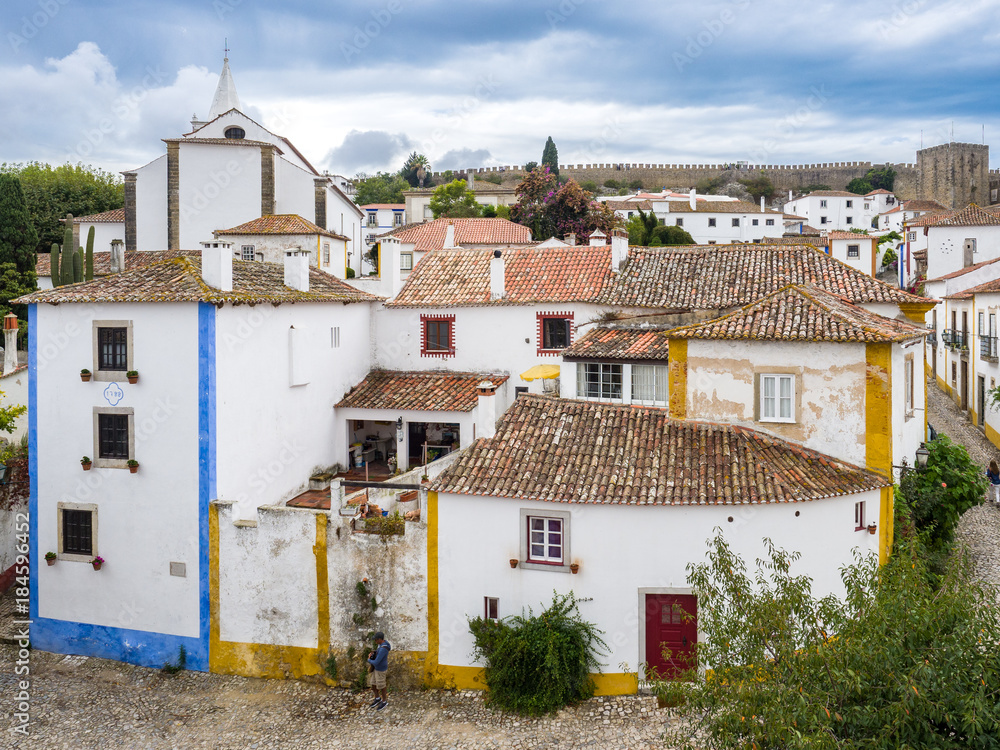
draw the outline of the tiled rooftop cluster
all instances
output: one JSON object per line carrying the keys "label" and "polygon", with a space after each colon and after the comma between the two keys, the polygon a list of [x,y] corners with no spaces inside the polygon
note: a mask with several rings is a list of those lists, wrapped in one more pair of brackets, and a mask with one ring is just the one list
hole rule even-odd
{"label": "tiled rooftop cluster", "polygon": [[583,359],[593,360],[608,359],[648,360],[664,361],[668,359],[669,340],[661,329],[649,329],[598,327],[588,333],[562,352],[563,358],[568,360]]}
{"label": "tiled rooftop cluster", "polygon": [[[146,252],[130,251],[124,253],[124,265],[126,270],[138,269],[168,259],[186,256],[198,256],[200,251],[152,251]],[[94,273],[95,277],[111,274],[111,252],[94,252]],[[41,253],[36,256],[36,274],[40,277],[47,277],[51,275],[51,257],[49,253]]]}
{"label": "tiled rooftop cluster", "polygon": [[734,426],[670,419],[666,410],[604,404],[522,394],[502,418],[494,438],[477,440],[432,486],[439,492],[558,502],[636,505],[692,505],[747,504],[805,501],[875,489],[886,485],[886,480],[866,470],[764,434]]}
{"label": "tiled rooftop cluster", "polygon": [[361,383],[356,386],[337,404],[337,408],[389,409],[400,410],[453,411],[470,412],[476,407],[478,398],[477,385],[483,381],[489,381],[498,387],[508,380],[508,375],[442,371],[422,371],[412,372],[373,370]]}
{"label": "tiled rooftop cluster", "polygon": [[74,218],[73,224],[88,223],[123,223],[125,220],[125,208],[120,208],[98,213]]}
{"label": "tiled rooftop cluster", "polygon": [[229,229],[218,230],[213,234],[220,235],[302,235],[319,234],[345,240],[350,239],[342,235],[331,232],[296,214],[276,214],[274,215],[265,215]]}
{"label": "tiled rooftop cluster", "polygon": [[500,245],[523,244],[531,242],[531,233],[529,228],[502,218],[460,218],[450,219],[443,218],[423,223],[405,225],[381,236],[392,236],[404,243],[414,244],[416,252],[425,252],[443,248],[449,223],[454,225],[454,241],[457,246],[468,245]]}

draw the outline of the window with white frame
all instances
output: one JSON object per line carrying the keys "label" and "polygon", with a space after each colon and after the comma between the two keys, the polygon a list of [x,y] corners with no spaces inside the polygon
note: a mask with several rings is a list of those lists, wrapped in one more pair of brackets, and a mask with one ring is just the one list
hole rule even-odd
{"label": "window with white frame", "polygon": [[98,555],[97,542],[97,504],[58,502],[57,509],[58,558],[62,560],[89,562]]}
{"label": "window with white frame", "polygon": [[369,212],[367,216],[367,226],[378,226],[377,212]]}
{"label": "window with white frame", "polygon": [[499,621],[499,599],[496,597],[484,597],[484,619],[488,620]]}
{"label": "window with white frame", "polygon": [[853,201],[851,200],[847,200],[845,203],[845,207],[848,208],[852,208],[853,206]]}
{"label": "window with white frame", "polygon": [[827,200],[821,200],[820,203],[820,208],[827,208]]}
{"label": "window with white frame", "polygon": [[400,253],[400,269],[406,271],[412,270],[413,266],[413,258],[412,253]]}
{"label": "window with white frame", "polygon": [[860,245],[847,245],[847,258],[860,258]]}
{"label": "window with white frame", "polygon": [[394,225],[399,226],[403,225],[404,214],[401,212],[394,212]]}
{"label": "window with white frame", "polygon": [[766,219],[765,221],[765,225],[768,226],[774,226],[774,219]]}
{"label": "window with white frame", "polygon": [[341,334],[340,327],[336,326],[331,328],[331,348],[340,348]]}
{"label": "window with white frame", "polygon": [[330,243],[323,243],[322,250],[322,257],[324,265],[329,265],[331,261],[331,254]]}
{"label": "window with white frame", "polygon": [[631,369],[631,385],[632,389],[631,398],[632,403],[639,403],[651,405],[665,405],[668,400],[668,367],[664,365],[644,365],[632,364]]}
{"label": "window with white frame", "polygon": [[916,234],[918,234],[914,231],[911,231],[907,232],[907,240],[912,242],[916,240]]}
{"label": "window with white frame", "polygon": [[759,385],[760,396],[759,415],[760,421],[790,423],[795,421],[795,376],[790,374],[761,374]]}
{"label": "window with white frame", "polygon": [[914,356],[911,354],[906,356],[904,363],[904,390],[905,394],[904,398],[905,402],[904,407],[905,416],[912,416],[914,409]]}
{"label": "window with white frame", "polygon": [[622,390],[622,381],[623,369],[621,364],[607,363],[579,363],[578,368],[578,396],[582,398],[610,401],[621,401],[623,397]]}
{"label": "window with white frame", "polygon": [[255,253],[255,245],[242,245],[241,248],[241,260],[246,261],[254,261],[256,256]]}
{"label": "window with white frame", "polygon": [[854,508],[854,515],[855,531],[861,531],[866,529],[865,518],[865,501],[860,501],[855,503]]}

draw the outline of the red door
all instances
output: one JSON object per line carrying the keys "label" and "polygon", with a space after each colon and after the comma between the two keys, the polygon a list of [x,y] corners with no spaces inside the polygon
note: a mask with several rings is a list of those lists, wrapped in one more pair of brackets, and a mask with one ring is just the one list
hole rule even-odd
{"label": "red door", "polygon": [[693,595],[667,594],[647,594],[645,598],[645,650],[648,674],[655,671],[660,678],[671,678],[696,665],[695,648],[697,640],[696,599]]}

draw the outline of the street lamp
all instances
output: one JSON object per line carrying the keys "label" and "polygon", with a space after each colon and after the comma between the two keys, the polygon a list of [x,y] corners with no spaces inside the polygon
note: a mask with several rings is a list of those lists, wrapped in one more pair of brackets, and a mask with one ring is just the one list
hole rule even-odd
{"label": "street lamp", "polygon": [[929,455],[929,451],[926,446],[926,443],[922,442],[916,451],[915,456],[915,464],[918,469],[924,469],[927,465]]}

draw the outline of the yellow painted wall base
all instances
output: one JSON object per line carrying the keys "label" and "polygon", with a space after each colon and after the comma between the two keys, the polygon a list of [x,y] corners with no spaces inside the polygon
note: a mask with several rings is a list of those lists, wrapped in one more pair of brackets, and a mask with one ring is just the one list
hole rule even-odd
{"label": "yellow painted wall base", "polygon": [[945,381],[942,377],[939,376],[935,379],[939,389],[948,395],[949,397],[952,396],[952,389]]}
{"label": "yellow painted wall base", "polygon": [[988,440],[996,447],[1000,448],[1000,434],[987,423],[985,426],[985,435]]}
{"label": "yellow painted wall base", "polygon": [[638,693],[638,676],[634,673],[602,673],[592,675],[596,686],[595,695],[601,696],[610,695],[632,695]]}
{"label": "yellow painted wall base", "polygon": [[298,679],[324,674],[322,663],[326,658],[326,654],[310,648],[221,641],[211,644],[210,661],[210,671],[215,673],[279,679]]}
{"label": "yellow painted wall base", "polygon": [[[634,673],[596,673],[591,675],[595,685],[595,695],[599,696],[622,695],[632,695],[638,693],[638,676]],[[462,690],[487,690],[482,668],[470,667],[439,665],[439,671],[452,688]]]}

